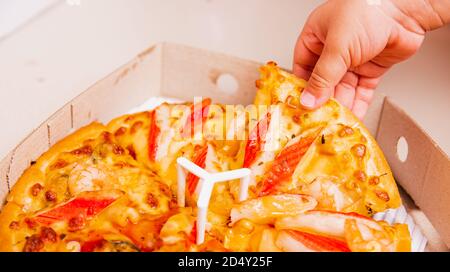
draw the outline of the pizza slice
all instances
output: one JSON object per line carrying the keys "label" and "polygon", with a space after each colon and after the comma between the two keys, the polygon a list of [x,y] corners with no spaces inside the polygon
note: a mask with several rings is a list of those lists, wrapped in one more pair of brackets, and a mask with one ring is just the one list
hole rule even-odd
{"label": "pizza slice", "polygon": [[[361,122],[346,108],[333,99],[321,107],[315,110],[303,110],[294,98],[299,98],[306,82],[282,70],[272,62],[261,68],[261,78],[256,82],[259,89],[255,99],[255,104],[262,105],[291,105],[289,112],[284,114],[286,120],[290,122],[292,126],[300,126],[300,134],[294,136],[293,142],[299,142],[296,147],[294,143],[290,144],[275,152],[273,163],[269,163],[261,172],[260,179],[265,180],[265,186],[262,191],[268,193],[290,190],[313,195],[318,199],[320,208],[339,211],[356,212],[365,215],[370,215],[391,208],[400,207],[401,201],[397,187],[391,171],[382,153],[375,140]],[[308,135],[313,131],[313,137]],[[273,187],[274,180],[277,186]]]}

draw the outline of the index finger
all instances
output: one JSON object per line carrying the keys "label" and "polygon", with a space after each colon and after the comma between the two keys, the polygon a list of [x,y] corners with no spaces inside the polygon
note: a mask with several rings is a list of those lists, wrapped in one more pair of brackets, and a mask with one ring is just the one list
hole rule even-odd
{"label": "index finger", "polygon": [[310,30],[304,29],[298,38],[295,47],[294,52],[293,69],[293,73],[297,76],[306,80],[308,80],[316,64],[323,49],[323,44],[314,33]]}

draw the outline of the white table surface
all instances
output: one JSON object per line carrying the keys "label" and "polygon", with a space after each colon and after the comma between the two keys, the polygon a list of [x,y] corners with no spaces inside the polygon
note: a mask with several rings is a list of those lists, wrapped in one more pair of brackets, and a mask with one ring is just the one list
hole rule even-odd
{"label": "white table surface", "polygon": [[[152,44],[161,41],[170,41],[218,51],[262,62],[273,60],[286,67],[290,67],[294,43],[307,15],[320,1],[284,0],[280,1],[258,0],[192,0],[188,1],[126,0],[67,0],[56,5],[0,41],[0,121],[2,125],[0,140],[0,158],[7,154],[16,144],[50,115],[78,94]],[[380,88],[402,106],[437,142],[449,155],[450,147],[450,124],[450,27],[430,33],[420,53],[407,62],[397,66],[387,75]],[[79,5],[68,5],[79,2]]]}

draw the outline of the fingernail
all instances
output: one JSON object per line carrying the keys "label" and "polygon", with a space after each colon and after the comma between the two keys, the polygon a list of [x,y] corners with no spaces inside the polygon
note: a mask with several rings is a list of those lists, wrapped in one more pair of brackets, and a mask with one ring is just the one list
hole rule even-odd
{"label": "fingernail", "polygon": [[305,90],[305,91],[302,92],[300,99],[300,101],[303,106],[311,108],[314,107],[316,100],[316,98],[310,93]]}

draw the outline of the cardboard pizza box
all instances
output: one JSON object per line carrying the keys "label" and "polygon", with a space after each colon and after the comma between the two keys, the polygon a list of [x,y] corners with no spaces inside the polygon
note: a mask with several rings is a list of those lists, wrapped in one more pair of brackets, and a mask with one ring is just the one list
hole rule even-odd
{"label": "cardboard pizza box", "polygon": [[[170,43],[161,43],[148,48],[128,63],[95,84],[64,106],[21,141],[0,163],[0,198],[2,207],[7,194],[26,168],[53,144],[75,130],[96,120],[106,123],[113,118],[125,113],[130,109],[155,96],[171,97],[183,100],[192,100],[194,96],[210,97],[215,101],[226,104],[241,104],[246,105],[252,102],[255,95],[255,81],[259,76],[258,68],[262,64],[226,55]],[[410,214],[428,240],[427,251],[448,251],[450,246],[450,161],[448,157],[424,130],[388,97],[378,92],[364,121],[370,131],[376,138],[384,153],[391,167],[402,194],[404,204]]]}

